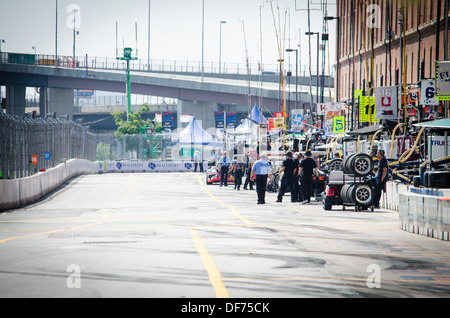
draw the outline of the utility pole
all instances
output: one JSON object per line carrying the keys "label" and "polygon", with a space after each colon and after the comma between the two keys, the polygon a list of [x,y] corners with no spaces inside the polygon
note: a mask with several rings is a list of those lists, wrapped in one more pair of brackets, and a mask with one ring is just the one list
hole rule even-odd
{"label": "utility pole", "polygon": [[[117,45],[118,27],[116,22],[116,59],[119,60],[125,60],[127,64],[126,75],[126,86],[127,102],[128,106],[127,113],[127,120],[129,120],[129,116],[131,113],[131,88],[130,67],[130,61],[138,59],[137,54],[133,58],[132,54],[133,50],[131,48],[127,47],[123,49],[123,57],[121,57],[117,56]],[[136,49],[137,52],[137,22],[135,25]]]}

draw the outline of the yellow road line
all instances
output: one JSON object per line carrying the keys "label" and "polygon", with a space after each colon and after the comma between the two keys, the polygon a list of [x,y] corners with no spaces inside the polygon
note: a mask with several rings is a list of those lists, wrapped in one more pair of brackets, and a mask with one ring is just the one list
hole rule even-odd
{"label": "yellow road line", "polygon": [[213,259],[209,253],[204,245],[202,240],[197,230],[193,229],[189,229],[194,243],[198,253],[201,257],[205,268],[207,272],[209,279],[215,291],[217,298],[229,298],[228,292],[222,280],[222,276],[215,263]]}
{"label": "yellow road line", "polygon": [[197,176],[200,184],[205,191],[212,199],[220,204],[229,208],[235,217],[239,219],[244,222],[246,226],[248,226],[252,225],[252,222],[241,215],[240,215],[235,207],[220,200],[213,195],[206,187],[199,176]]}
{"label": "yellow road line", "polygon": [[93,226],[98,225],[103,223],[103,221],[101,221],[99,222],[90,224],[64,229],[55,230],[44,232],[27,235],[22,236],[12,237],[1,240],[0,239],[0,243],[5,243],[5,242],[17,239],[23,238],[27,238],[37,236],[45,235],[50,234],[67,231],[79,229]]}

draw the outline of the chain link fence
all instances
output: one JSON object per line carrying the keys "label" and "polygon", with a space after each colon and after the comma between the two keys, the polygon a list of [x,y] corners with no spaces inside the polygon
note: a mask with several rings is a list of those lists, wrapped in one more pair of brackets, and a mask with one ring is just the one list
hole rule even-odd
{"label": "chain link fence", "polygon": [[95,161],[96,157],[96,151],[97,137],[80,124],[63,118],[58,119],[54,118],[31,118],[28,116],[21,117],[0,112],[0,176],[4,179],[11,179],[27,177],[51,168],[67,160],[76,158]]}

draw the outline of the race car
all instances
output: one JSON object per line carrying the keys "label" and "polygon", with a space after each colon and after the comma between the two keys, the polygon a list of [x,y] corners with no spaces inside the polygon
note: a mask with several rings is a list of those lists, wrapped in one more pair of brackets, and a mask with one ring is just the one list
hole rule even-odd
{"label": "race car", "polygon": [[[215,183],[220,183],[220,172],[217,170],[215,166],[213,166],[206,171],[206,184],[211,185]],[[234,183],[234,176],[230,170],[228,173],[228,178],[227,183]]]}

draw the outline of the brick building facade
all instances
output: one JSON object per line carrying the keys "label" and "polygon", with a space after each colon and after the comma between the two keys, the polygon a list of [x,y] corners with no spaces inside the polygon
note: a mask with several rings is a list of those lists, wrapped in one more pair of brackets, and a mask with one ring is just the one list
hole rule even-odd
{"label": "brick building facade", "polygon": [[[405,77],[407,86],[415,85],[422,79],[435,79],[435,60],[448,60],[448,22],[449,0],[337,0],[337,36],[338,40],[337,49],[339,59],[335,85],[336,89],[336,100],[342,102],[351,102],[354,90],[364,90],[366,95],[370,94],[372,88],[382,86],[394,86],[404,82]],[[399,15],[403,15],[403,31],[399,19]],[[403,54],[403,66],[401,59],[401,50]]]}

